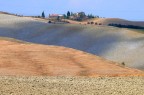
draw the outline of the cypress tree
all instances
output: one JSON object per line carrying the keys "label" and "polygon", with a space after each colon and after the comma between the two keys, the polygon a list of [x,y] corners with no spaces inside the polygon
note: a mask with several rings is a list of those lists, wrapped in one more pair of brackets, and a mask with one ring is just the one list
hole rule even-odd
{"label": "cypress tree", "polygon": [[42,14],[42,18],[45,18],[45,14],[43,10]]}
{"label": "cypress tree", "polygon": [[67,19],[69,19],[70,15],[71,15],[69,11],[67,13]]}

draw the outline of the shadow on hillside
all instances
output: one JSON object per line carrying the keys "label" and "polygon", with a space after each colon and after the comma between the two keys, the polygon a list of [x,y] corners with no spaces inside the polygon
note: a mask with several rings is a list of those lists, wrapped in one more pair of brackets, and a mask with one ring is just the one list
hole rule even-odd
{"label": "shadow on hillside", "polygon": [[84,27],[76,26],[66,26],[56,25],[40,24],[32,23],[32,21],[30,25],[29,25],[25,23],[20,23],[16,25],[13,27],[0,27],[0,36],[3,37],[8,37],[24,41],[35,43],[48,45],[52,45],[63,46],[80,50],[100,56],[102,55],[112,47],[120,38],[118,35],[109,34],[105,32],[96,32],[96,30],[91,32],[87,31]]}

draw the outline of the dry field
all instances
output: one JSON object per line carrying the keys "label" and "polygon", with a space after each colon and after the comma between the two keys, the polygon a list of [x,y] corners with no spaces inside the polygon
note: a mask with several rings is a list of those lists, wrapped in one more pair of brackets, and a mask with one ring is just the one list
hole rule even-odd
{"label": "dry field", "polygon": [[1,95],[142,95],[144,90],[144,72],[137,70],[118,65],[118,64],[84,52],[72,49],[62,47],[42,45],[29,43],[13,39],[5,38],[1,38],[0,41],[0,79],[0,85],[1,83],[0,92]]}
{"label": "dry field", "polygon": [[36,75],[45,76],[94,76],[92,77],[99,76],[144,76],[144,72],[138,70],[132,69],[122,66],[119,65],[115,63],[90,54],[72,49],[64,48],[65,47],[50,46],[35,44],[21,42],[15,41],[9,41],[12,39],[6,40],[7,39],[3,40],[1,38],[0,43],[0,75],[9,75],[28,76],[38,76]]}
{"label": "dry field", "polygon": [[144,77],[102,77],[96,78],[78,77],[8,77],[4,76],[6,77],[0,77],[0,85],[1,83],[0,90],[0,94],[3,95],[143,95],[144,91]]}

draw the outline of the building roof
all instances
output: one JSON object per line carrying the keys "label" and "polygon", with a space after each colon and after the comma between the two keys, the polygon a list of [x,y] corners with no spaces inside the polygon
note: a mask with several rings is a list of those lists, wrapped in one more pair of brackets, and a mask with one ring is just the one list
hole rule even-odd
{"label": "building roof", "polygon": [[56,14],[51,14],[48,16],[53,17],[62,16],[64,15]]}

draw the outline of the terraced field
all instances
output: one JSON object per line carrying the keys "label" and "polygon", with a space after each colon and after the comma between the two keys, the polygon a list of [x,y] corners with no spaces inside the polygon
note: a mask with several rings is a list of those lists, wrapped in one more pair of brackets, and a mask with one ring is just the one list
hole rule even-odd
{"label": "terraced field", "polygon": [[113,61],[120,63],[124,62],[127,66],[139,69],[144,70],[144,57],[143,59],[144,53],[144,34],[137,32],[133,31],[135,30],[121,29],[112,27],[102,26],[95,26],[71,24],[49,24],[40,22],[35,20],[31,18],[17,17],[9,15],[4,14],[0,14],[0,36],[3,37],[8,37],[18,39],[24,41],[35,43],[50,45],[64,46],[80,50],[97,55],[107,59]]}

